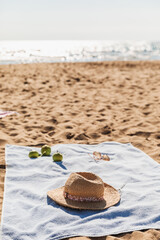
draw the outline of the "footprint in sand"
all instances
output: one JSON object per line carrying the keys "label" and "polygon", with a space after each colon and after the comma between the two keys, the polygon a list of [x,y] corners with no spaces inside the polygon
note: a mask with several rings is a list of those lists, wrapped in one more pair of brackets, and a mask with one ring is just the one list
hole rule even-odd
{"label": "footprint in sand", "polygon": [[140,136],[148,138],[151,134],[152,132],[138,131],[137,132],[128,134],[126,135],[133,136]]}
{"label": "footprint in sand", "polygon": [[12,136],[14,136],[12,137],[19,135],[17,133],[13,133],[9,135]]}
{"label": "footprint in sand", "polygon": [[97,133],[91,133],[90,136],[91,138],[96,139],[100,137],[101,136]]}
{"label": "footprint in sand", "polygon": [[107,125],[102,128],[101,129],[101,134],[106,135],[110,134],[112,131],[112,129]]}
{"label": "footprint in sand", "polygon": [[5,145],[7,141],[4,139],[0,139],[0,145]]}
{"label": "footprint in sand", "polygon": [[48,121],[54,124],[58,124],[58,120],[57,122],[56,118],[52,117],[53,118]]}
{"label": "footprint in sand", "polygon": [[73,129],[73,127],[68,125],[64,128],[69,129]]}
{"label": "footprint in sand", "polygon": [[90,137],[88,136],[84,133],[80,134],[75,137],[75,140],[86,140]]}
{"label": "footprint in sand", "polygon": [[69,132],[67,133],[66,134],[66,138],[68,139],[72,139],[74,136],[74,134]]}
{"label": "footprint in sand", "polygon": [[46,132],[47,134],[50,130],[51,131],[55,130],[55,127],[51,126],[48,126],[44,127],[44,129]]}

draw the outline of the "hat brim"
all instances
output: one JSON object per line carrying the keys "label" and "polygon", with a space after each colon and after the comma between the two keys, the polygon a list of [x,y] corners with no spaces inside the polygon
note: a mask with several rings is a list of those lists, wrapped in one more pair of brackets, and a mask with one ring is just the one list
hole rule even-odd
{"label": "hat brim", "polygon": [[47,192],[47,195],[53,200],[60,205],[62,205],[62,206],[76,209],[95,210],[103,210],[115,205],[120,201],[120,195],[118,191],[116,189],[109,185],[105,183],[104,184],[104,199],[103,201],[95,202],[85,202],[75,201],[68,199],[65,198],[63,194],[64,190],[64,186]]}

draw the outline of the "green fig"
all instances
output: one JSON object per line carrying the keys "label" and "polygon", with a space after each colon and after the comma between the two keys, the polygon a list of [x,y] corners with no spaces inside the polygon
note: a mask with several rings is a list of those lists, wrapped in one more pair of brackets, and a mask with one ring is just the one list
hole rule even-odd
{"label": "green fig", "polygon": [[39,157],[39,153],[36,151],[30,151],[29,153],[29,157],[32,158],[38,158]]}
{"label": "green fig", "polygon": [[53,157],[53,161],[62,161],[63,159],[63,155],[61,153],[57,152],[54,154],[53,153],[52,159]]}
{"label": "green fig", "polygon": [[44,145],[41,149],[42,156],[50,156],[51,152],[51,150],[50,146],[46,145]]}

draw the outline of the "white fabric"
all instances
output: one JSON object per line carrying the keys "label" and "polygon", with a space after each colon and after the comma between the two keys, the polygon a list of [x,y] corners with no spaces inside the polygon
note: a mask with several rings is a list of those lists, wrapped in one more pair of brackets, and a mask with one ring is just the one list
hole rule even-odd
{"label": "white fabric", "polygon": [[6,116],[14,114],[19,114],[17,112],[13,111],[6,111],[0,110],[0,118],[6,117]]}
{"label": "white fabric", "polygon": [[[107,142],[96,145],[66,144],[59,144],[52,147],[52,154],[58,150],[64,155],[63,163],[56,163],[52,161],[52,157],[40,157],[36,159],[31,159],[27,156],[31,148],[27,147],[8,145],[6,147],[6,162],[7,166],[4,197],[2,215],[2,240],[49,240],[60,239],[73,236],[91,236],[89,237],[109,235],[137,230],[153,228],[160,229],[160,165],[143,152],[129,144],[122,144],[115,142]],[[121,200],[119,204],[103,211],[76,210],[60,206],[47,197],[47,191],[64,185],[71,172],[77,171],[87,171],[92,172],[98,175],[107,183],[118,189],[122,187],[121,192]],[[112,160],[108,162],[104,161],[95,162],[89,155],[96,151],[107,154]],[[33,148],[38,150],[40,153],[40,148]]]}

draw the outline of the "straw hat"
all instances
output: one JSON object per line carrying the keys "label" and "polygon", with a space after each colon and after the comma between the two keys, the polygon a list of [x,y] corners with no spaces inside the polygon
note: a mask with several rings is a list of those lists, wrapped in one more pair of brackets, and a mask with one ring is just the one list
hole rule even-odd
{"label": "straw hat", "polygon": [[88,172],[77,172],[71,174],[65,184],[65,186],[55,189],[48,191],[47,195],[53,200],[57,203],[63,206],[78,209],[100,210],[102,210],[110,207],[116,204],[120,201],[120,195],[118,191],[114,188],[108,184],[104,183],[100,177],[92,173]]}

